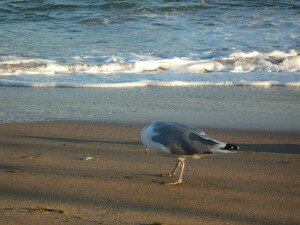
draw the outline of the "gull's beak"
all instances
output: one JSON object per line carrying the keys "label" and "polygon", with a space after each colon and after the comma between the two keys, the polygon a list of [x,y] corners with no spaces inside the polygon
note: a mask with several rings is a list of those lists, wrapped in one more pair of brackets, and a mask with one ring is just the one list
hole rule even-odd
{"label": "gull's beak", "polygon": [[149,149],[147,148],[143,149],[145,150],[145,154],[148,155]]}

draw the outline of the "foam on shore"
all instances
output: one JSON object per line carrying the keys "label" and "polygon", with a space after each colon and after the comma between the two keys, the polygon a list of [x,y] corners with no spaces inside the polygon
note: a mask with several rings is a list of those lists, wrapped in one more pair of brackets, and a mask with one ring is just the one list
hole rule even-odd
{"label": "foam on shore", "polygon": [[17,87],[22,87],[45,88],[123,88],[146,87],[186,87],[191,86],[189,87],[204,86],[243,86],[266,87],[276,86],[291,87],[300,87],[300,82],[289,82],[283,83],[275,81],[248,82],[247,81],[243,82],[233,82],[229,81],[221,82],[195,82],[173,81],[168,82],[152,81],[147,80],[135,82],[113,83],[100,83],[94,84],[90,83],[84,84],[75,83],[55,82],[51,82],[47,83],[45,82],[32,82],[20,81],[0,80],[0,86]]}

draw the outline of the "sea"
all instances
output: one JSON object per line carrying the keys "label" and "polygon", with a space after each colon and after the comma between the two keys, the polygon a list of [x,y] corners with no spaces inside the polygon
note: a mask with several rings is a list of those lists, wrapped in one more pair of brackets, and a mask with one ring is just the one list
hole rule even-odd
{"label": "sea", "polygon": [[291,0],[131,0],[0,0],[0,86],[18,87],[61,88],[123,88],[157,86],[186,86],[279,86],[300,88],[300,2]]}
{"label": "sea", "polygon": [[174,120],[203,126],[238,129],[283,130],[300,132],[299,114],[300,110],[300,2],[295,0],[115,0],[0,0],[0,123],[14,122],[72,120],[78,121],[133,122],[147,123],[156,120]]}

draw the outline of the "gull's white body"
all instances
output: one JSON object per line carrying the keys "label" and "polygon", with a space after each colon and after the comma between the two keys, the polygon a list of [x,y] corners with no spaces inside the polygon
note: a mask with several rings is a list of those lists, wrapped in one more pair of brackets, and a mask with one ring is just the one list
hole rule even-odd
{"label": "gull's white body", "polygon": [[153,124],[150,124],[150,125],[144,128],[141,132],[141,141],[145,147],[152,150],[154,153],[163,155],[170,156],[171,152],[169,147],[167,147],[160,143],[152,141],[152,137],[158,134],[154,132],[154,129]]}

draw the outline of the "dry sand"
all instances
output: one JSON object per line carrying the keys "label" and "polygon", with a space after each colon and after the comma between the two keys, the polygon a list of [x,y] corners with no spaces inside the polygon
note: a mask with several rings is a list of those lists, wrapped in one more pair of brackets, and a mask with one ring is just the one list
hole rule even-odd
{"label": "dry sand", "polygon": [[168,225],[185,224],[300,224],[300,173],[299,154],[293,154],[252,152],[254,151],[299,152],[300,141],[298,133],[276,133],[228,131],[209,129],[209,134],[214,137],[240,145],[242,151],[236,154],[222,154],[210,156],[199,160],[188,159],[182,185],[172,186],[161,185],[164,180],[159,174],[169,172],[175,164],[174,159],[151,155],[145,155],[139,139],[140,126],[124,125],[60,122],[52,123],[0,124],[0,224],[140,224],[144,225],[158,223]]}

